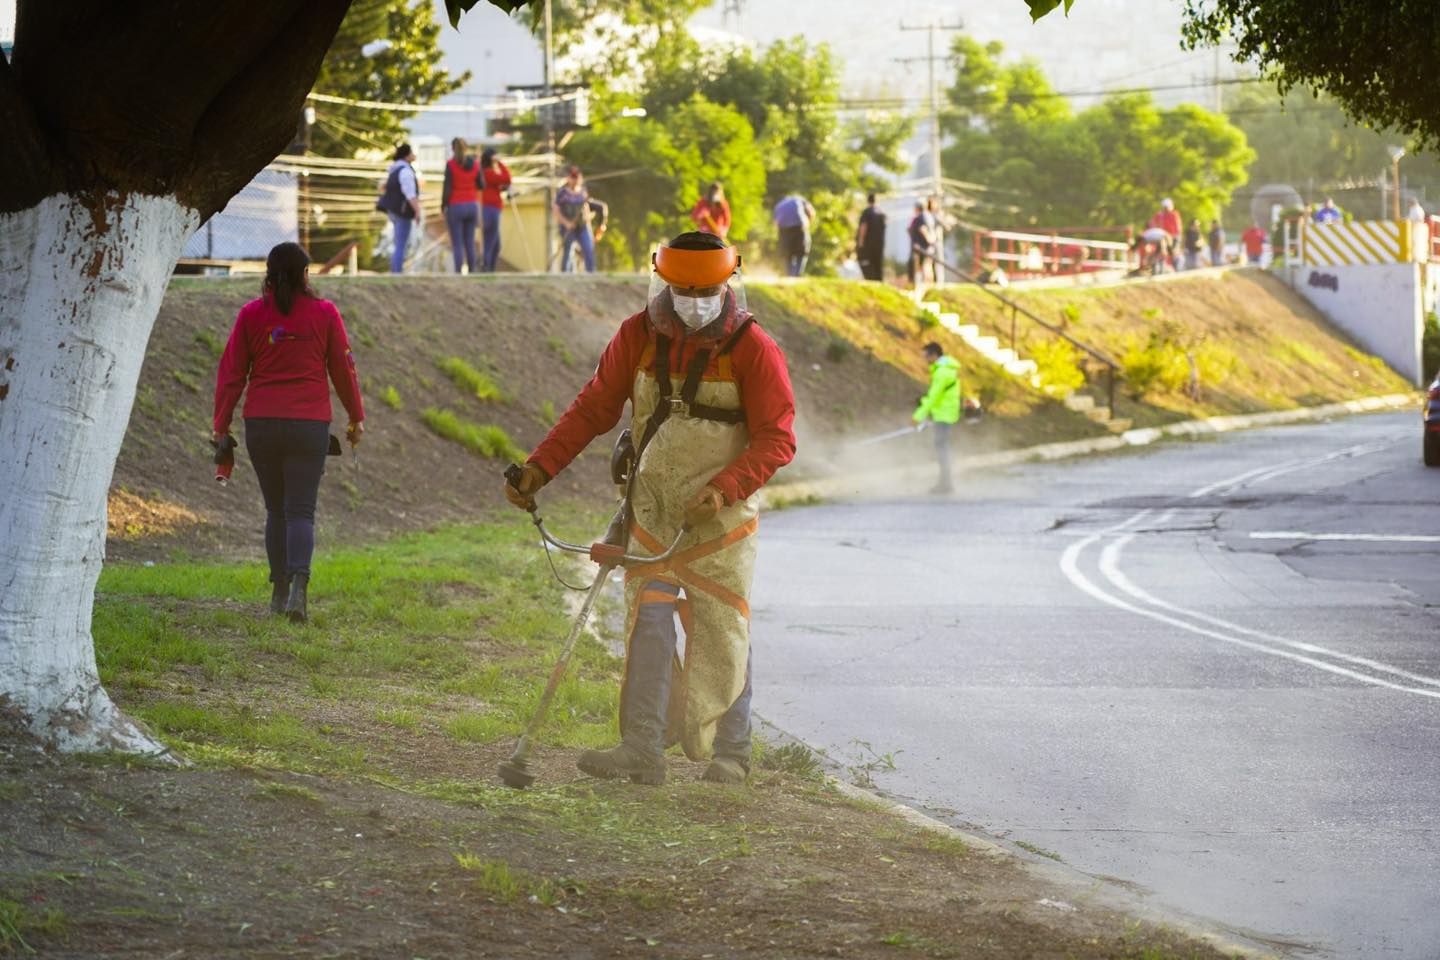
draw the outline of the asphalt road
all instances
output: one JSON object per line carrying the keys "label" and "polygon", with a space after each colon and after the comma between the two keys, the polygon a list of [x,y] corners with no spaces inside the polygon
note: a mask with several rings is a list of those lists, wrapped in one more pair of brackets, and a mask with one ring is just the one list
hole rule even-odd
{"label": "asphalt road", "polygon": [[1050,851],[1084,873],[1121,879],[1153,904],[1203,917],[1299,956],[1430,958],[1440,957],[1440,471],[1421,466],[1418,415],[1384,414],[1165,445],[1132,453],[963,475],[958,496],[828,504],[766,515],[753,594],[756,710],[780,728],[869,773],[879,788],[969,828]]}

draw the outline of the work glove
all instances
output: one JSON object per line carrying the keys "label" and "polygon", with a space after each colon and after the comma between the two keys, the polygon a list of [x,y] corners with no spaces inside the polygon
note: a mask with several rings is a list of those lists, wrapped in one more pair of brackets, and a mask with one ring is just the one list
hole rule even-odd
{"label": "work glove", "polygon": [[348,424],[346,432],[347,439],[353,450],[360,443],[364,430],[363,421],[353,421]]}
{"label": "work glove", "polygon": [[520,509],[533,510],[535,506],[534,496],[550,479],[541,468],[532,463],[526,463],[521,469],[518,484],[513,485],[507,481],[504,485],[505,495],[512,505]]}
{"label": "work glove", "polygon": [[710,485],[706,485],[687,503],[684,509],[684,519],[686,524],[693,528],[713,518],[725,504],[725,498],[721,491]]}

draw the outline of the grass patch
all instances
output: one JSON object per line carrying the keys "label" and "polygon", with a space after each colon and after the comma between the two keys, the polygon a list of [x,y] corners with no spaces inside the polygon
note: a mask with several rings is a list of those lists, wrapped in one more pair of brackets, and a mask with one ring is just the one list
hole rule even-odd
{"label": "grass patch", "polygon": [[540,421],[547,429],[555,424],[558,420],[558,416],[555,405],[552,400],[546,400],[542,402],[540,410]]}
{"label": "grass patch", "polygon": [[63,912],[56,910],[36,911],[18,902],[0,896],[0,952],[10,953],[18,949],[28,954],[34,954],[37,950],[28,942],[27,937],[54,935],[64,932],[66,920]]}
{"label": "grass patch", "polygon": [[452,356],[437,358],[436,365],[456,386],[481,401],[501,401],[505,399],[504,394],[489,374],[477,369],[462,358]]}
{"label": "grass patch", "polygon": [[390,409],[396,411],[402,411],[404,406],[403,401],[397,389],[392,385],[385,388],[381,393],[381,401]]}
{"label": "grass patch", "polygon": [[823,764],[819,757],[803,743],[796,742],[777,747],[768,746],[757,740],[757,750],[756,765],[764,769],[779,771],[807,780],[822,780],[824,776]]}
{"label": "grass patch", "polygon": [[422,412],[422,419],[426,426],[439,436],[456,443],[473,453],[484,457],[508,459],[513,462],[523,462],[526,454],[501,427],[494,425],[478,425],[463,419],[449,410],[431,407]]}
{"label": "grass patch", "polygon": [[276,782],[266,782],[252,795],[252,799],[267,800],[295,800],[318,805],[323,802],[321,796],[312,789],[299,785]]}
{"label": "grass patch", "polygon": [[511,868],[506,862],[499,860],[487,860],[471,854],[457,853],[453,856],[461,869],[474,874],[476,884],[485,894],[502,903],[512,903],[526,891],[528,885],[524,876]]}
{"label": "grass patch", "polygon": [[1026,841],[1020,840],[1015,842],[1018,847],[1033,854],[1059,862],[1063,862],[1063,858],[1057,853],[1033,843]]}
{"label": "grass patch", "polygon": [[188,391],[196,394],[200,393],[201,389],[200,385],[194,377],[181,370],[176,369],[171,371],[171,375],[175,382]]}
{"label": "grass patch", "polygon": [[572,367],[575,363],[575,358],[569,347],[568,343],[561,337],[554,335],[546,336],[546,345],[566,367]]}

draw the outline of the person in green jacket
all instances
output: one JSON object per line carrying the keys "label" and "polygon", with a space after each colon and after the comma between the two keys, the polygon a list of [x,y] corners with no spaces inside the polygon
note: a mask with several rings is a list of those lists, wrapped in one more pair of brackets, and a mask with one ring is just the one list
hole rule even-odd
{"label": "person in green jacket", "polygon": [[949,444],[951,428],[960,420],[962,404],[958,363],[946,354],[940,344],[932,341],[924,346],[924,354],[930,366],[930,387],[917,406],[913,418],[917,424],[924,424],[926,420],[932,421],[935,439],[935,447],[939,463],[939,479],[932,493],[948,494],[953,492]]}

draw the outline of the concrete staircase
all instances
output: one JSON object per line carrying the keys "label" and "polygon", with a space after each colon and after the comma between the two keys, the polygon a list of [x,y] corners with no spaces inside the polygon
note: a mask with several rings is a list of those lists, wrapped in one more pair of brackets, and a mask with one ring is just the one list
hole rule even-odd
{"label": "concrete staircase", "polygon": [[[1001,346],[997,337],[981,334],[977,325],[961,323],[959,314],[944,311],[939,303],[927,300],[917,300],[918,307],[935,317],[940,326],[960,337],[968,346],[1004,370],[1011,376],[1024,381],[1034,388],[1054,393],[1043,384],[1035,361],[1020,356],[1011,348]],[[1114,418],[1109,407],[1100,405],[1092,395],[1073,393],[1059,397],[1067,408],[1077,412],[1117,433],[1130,429],[1132,422],[1129,418]]]}

